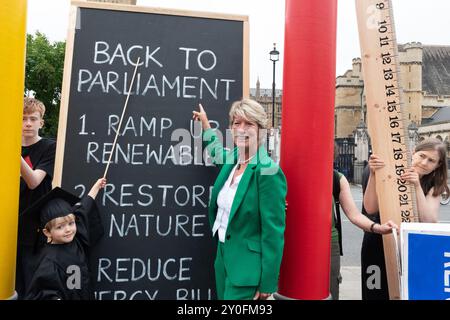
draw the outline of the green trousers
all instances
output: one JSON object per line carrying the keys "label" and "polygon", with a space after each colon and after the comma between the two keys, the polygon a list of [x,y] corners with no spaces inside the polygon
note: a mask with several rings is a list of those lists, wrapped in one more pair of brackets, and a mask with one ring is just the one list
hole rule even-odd
{"label": "green trousers", "polygon": [[[214,267],[215,265],[216,286],[217,298],[220,300],[252,300],[255,295],[258,288],[253,286],[236,286],[231,283],[228,278],[223,260],[223,253],[224,247],[222,242],[218,241],[217,253],[215,262]],[[239,259],[237,258],[235,263],[239,263]]]}

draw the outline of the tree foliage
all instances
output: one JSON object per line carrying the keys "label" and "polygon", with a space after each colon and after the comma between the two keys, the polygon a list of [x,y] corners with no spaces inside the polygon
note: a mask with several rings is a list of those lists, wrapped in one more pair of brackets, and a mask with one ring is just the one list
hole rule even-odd
{"label": "tree foliage", "polygon": [[41,100],[46,105],[45,123],[44,127],[41,131],[42,136],[51,137],[56,137],[57,132],[63,72],[64,64],[65,42],[58,42],[50,43],[46,36],[37,31],[34,35],[27,34],[25,92],[26,95],[32,91],[37,99]]}

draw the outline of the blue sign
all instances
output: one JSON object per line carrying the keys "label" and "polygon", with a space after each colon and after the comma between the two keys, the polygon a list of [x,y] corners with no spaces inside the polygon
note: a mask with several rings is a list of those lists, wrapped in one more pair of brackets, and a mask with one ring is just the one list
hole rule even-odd
{"label": "blue sign", "polygon": [[443,300],[450,299],[450,236],[410,233],[408,235],[408,298],[411,300]]}

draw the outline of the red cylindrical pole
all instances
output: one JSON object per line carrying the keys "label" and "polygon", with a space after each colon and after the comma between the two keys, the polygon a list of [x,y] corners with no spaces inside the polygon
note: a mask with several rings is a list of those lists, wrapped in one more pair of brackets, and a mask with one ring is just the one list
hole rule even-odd
{"label": "red cylindrical pole", "polygon": [[337,0],[286,0],[286,8],[283,92],[281,166],[287,178],[288,186],[285,244],[283,259],[280,273],[279,294],[293,299],[326,299],[329,295],[329,283],[332,199],[332,181],[335,75]]}

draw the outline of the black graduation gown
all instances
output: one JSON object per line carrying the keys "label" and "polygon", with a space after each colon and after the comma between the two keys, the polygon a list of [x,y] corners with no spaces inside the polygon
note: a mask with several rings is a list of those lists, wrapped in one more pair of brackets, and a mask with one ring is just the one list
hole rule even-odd
{"label": "black graduation gown", "polygon": [[77,232],[75,238],[71,243],[63,244],[46,244],[42,249],[39,255],[38,265],[32,279],[25,298],[27,300],[51,300],[55,299],[68,300],[89,300],[94,299],[90,278],[88,255],[89,249],[103,234],[103,229],[95,202],[91,197],[87,196],[82,199],[80,204],[77,204],[74,213],[77,218]]}

